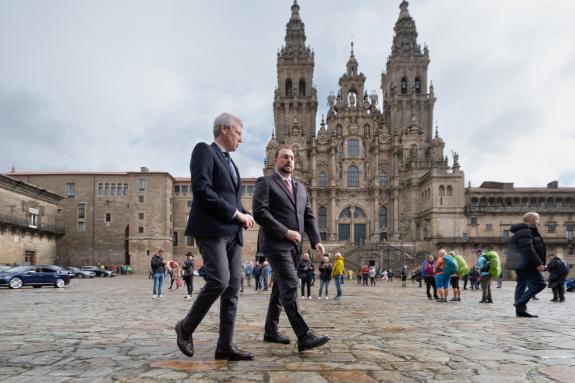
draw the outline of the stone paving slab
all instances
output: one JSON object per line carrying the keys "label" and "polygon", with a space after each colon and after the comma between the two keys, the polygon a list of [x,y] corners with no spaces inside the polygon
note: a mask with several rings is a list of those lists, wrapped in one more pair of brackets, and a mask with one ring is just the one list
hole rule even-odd
{"label": "stone paving slab", "polygon": [[[257,360],[250,362],[216,361],[213,356],[217,336],[219,312],[217,302],[193,336],[197,355],[190,359],[181,354],[175,344],[174,324],[186,314],[191,302],[184,300],[184,290],[166,291],[164,300],[151,300],[151,281],[141,274],[108,279],[74,280],[69,287],[62,289],[45,287],[41,289],[0,290],[0,382],[115,382],[138,383],[169,382],[412,382],[575,382],[575,329],[573,325],[575,294],[567,293],[567,302],[561,304],[550,302],[551,294],[549,288],[540,294],[541,300],[529,305],[529,309],[541,317],[536,319],[515,318],[512,304],[514,282],[506,282],[502,289],[493,288],[495,304],[481,305],[478,291],[463,291],[462,302],[437,303],[426,299],[424,289],[411,285],[403,289],[399,284],[381,284],[375,287],[365,287],[349,282],[344,285],[344,301],[306,299],[300,302],[304,316],[316,333],[329,335],[333,339],[320,349],[298,354],[295,342],[287,346],[263,343],[261,339],[269,294],[248,288],[241,296],[237,319],[235,342],[242,348],[254,352]],[[280,330],[295,340],[286,318],[282,316]],[[201,285],[201,280],[196,278],[195,285]]]}

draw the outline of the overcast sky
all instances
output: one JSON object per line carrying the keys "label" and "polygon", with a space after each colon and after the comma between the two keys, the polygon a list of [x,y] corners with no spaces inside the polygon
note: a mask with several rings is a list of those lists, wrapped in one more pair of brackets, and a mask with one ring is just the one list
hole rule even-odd
{"label": "overcast sky", "polygon": [[[7,172],[14,165],[17,171],[133,171],[142,166],[180,176],[189,176],[188,163],[192,148],[198,141],[211,141],[212,119],[222,111],[230,111],[244,119],[244,142],[234,156],[243,177],[261,175],[265,147],[273,128],[272,94],[276,85],[276,53],[283,43],[292,0],[221,0],[207,1],[79,0],[57,1],[0,0],[0,172]],[[575,24],[570,20],[575,11],[575,1],[501,0],[462,1],[450,0],[411,0],[409,10],[417,24],[419,44],[428,44],[431,60],[428,77],[434,81],[436,97],[435,118],[446,144],[446,152],[459,151],[462,167],[474,187],[486,180],[515,182],[517,186],[542,186],[556,178],[562,186],[575,186],[575,122],[572,111],[575,106]],[[367,89],[379,91],[380,76],[390,50],[394,24],[399,14],[399,0],[300,0],[301,16],[305,24],[308,44],[314,49],[316,62],[314,79],[319,98],[318,119],[327,111],[327,94],[337,90],[337,81],[344,71],[352,35],[360,71],[367,76]]]}

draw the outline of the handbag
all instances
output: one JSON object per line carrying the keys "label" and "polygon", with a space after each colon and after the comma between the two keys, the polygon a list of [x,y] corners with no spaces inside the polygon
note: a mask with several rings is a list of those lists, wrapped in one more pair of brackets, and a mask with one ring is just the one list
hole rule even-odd
{"label": "handbag", "polygon": [[180,279],[177,279],[176,282],[176,288],[178,288],[182,287],[183,283],[184,282]]}

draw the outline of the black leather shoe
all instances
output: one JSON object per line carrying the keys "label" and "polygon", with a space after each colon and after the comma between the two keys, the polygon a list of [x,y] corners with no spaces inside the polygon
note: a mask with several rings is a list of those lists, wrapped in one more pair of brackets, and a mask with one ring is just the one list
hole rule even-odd
{"label": "black leather shoe", "polygon": [[326,336],[317,336],[311,333],[309,333],[301,337],[298,341],[298,351],[300,352],[311,349],[319,347],[327,343],[331,339]]}
{"label": "black leather shoe", "polygon": [[253,360],[254,356],[252,353],[240,350],[234,346],[229,349],[223,349],[217,348],[215,352],[215,359],[223,359],[232,361],[247,360]]}
{"label": "black leather shoe", "polygon": [[181,320],[176,324],[175,329],[177,336],[177,345],[181,352],[188,357],[192,357],[194,354],[194,349],[192,335],[186,337],[183,332],[183,325]]}
{"label": "black leather shoe", "polygon": [[521,308],[517,308],[516,311],[516,316],[519,317],[532,318],[536,318],[539,316],[531,314],[526,311],[526,309]]}
{"label": "black leather shoe", "polygon": [[277,343],[283,344],[287,344],[291,343],[289,338],[278,333],[272,334],[265,333],[263,338],[264,342]]}

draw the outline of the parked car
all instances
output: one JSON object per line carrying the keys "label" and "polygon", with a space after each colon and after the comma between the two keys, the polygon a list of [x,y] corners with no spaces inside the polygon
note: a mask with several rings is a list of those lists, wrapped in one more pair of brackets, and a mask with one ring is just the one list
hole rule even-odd
{"label": "parked car", "polygon": [[13,289],[18,289],[24,286],[34,286],[35,288],[39,288],[43,286],[54,286],[58,288],[62,288],[70,283],[70,279],[67,272],[63,272],[57,267],[42,265],[36,265],[34,266],[19,266],[0,273],[0,286],[7,286]]}
{"label": "parked car", "polygon": [[97,277],[113,277],[116,275],[113,271],[109,270],[102,270],[95,266],[82,266],[80,269],[94,272]]}
{"label": "parked car", "polygon": [[8,270],[14,267],[15,266],[0,266],[0,272],[3,272]]}
{"label": "parked car", "polygon": [[82,270],[81,268],[75,267],[68,267],[67,270],[71,272],[74,277],[77,277],[81,279],[86,278],[92,278],[96,276],[96,272],[87,270]]}

